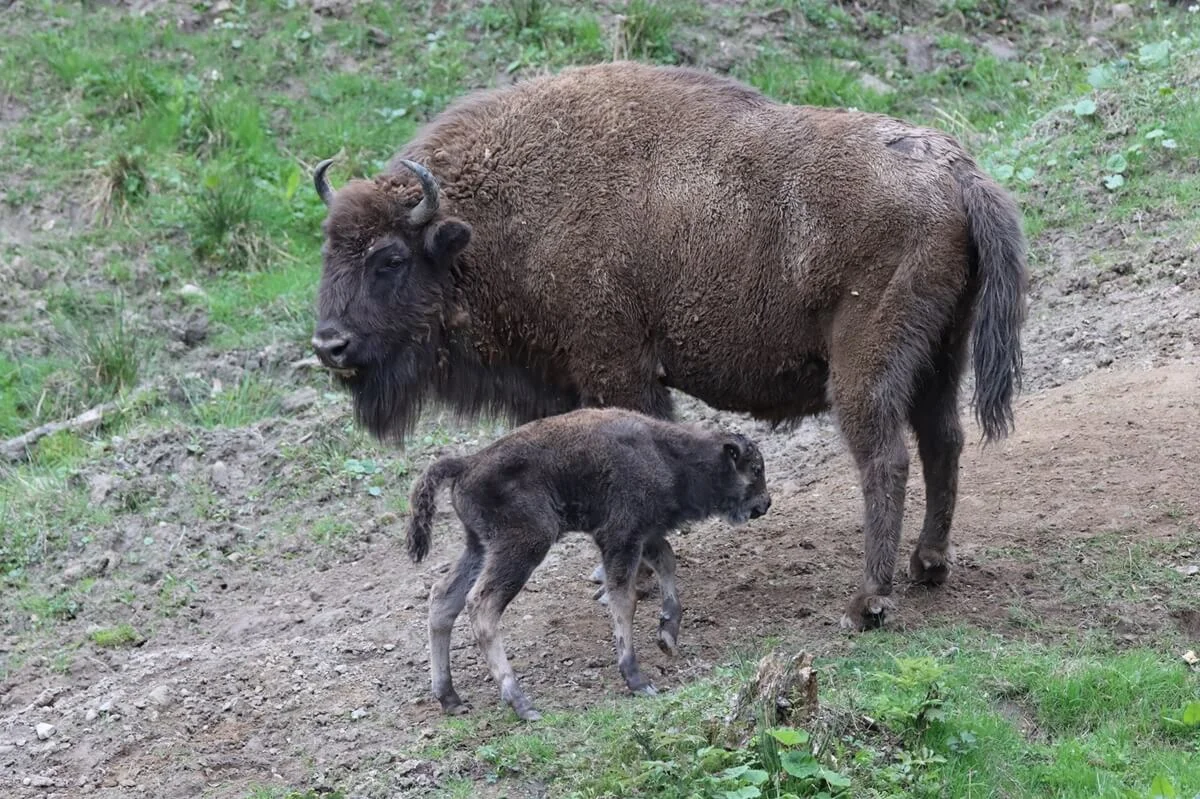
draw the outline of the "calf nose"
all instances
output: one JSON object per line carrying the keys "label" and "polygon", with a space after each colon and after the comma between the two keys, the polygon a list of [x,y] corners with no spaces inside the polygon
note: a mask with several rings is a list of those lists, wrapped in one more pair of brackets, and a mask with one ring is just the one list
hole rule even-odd
{"label": "calf nose", "polygon": [[311,341],[314,350],[323,363],[337,367],[343,365],[344,357],[350,342],[350,336],[332,325],[326,325],[318,328]]}
{"label": "calf nose", "polygon": [[758,518],[766,514],[772,504],[770,498],[766,498],[765,502],[759,505],[756,505],[751,511],[751,518]]}

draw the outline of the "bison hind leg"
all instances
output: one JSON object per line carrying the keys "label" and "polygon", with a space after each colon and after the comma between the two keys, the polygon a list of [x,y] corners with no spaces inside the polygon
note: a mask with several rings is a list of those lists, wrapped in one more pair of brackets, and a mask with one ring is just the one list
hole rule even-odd
{"label": "bison hind leg", "polygon": [[926,371],[915,392],[910,421],[917,440],[926,490],[926,508],[922,529],[909,563],[909,579],[915,582],[933,586],[943,585],[950,573],[950,531],[955,510],[958,484],[958,466],[964,438],[957,402],[959,383],[965,360],[965,335],[952,328],[934,359],[933,368]]}

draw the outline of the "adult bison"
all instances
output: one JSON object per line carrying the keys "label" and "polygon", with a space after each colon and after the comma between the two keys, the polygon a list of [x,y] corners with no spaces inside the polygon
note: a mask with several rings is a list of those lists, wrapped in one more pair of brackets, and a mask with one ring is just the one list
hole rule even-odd
{"label": "adult bison", "polygon": [[1025,241],[1015,203],[949,135],[880,115],[780,104],[737,82],[691,69],[616,63],[578,68],[465,97],[428,123],[380,176],[331,189],[325,160],[314,171],[315,188],[328,207],[314,347],[321,361],[352,394],[357,420],[380,440],[402,440],[429,399],[470,416],[487,410],[521,422],[583,406],[621,406],[670,418],[672,386],[714,407],[779,423],[832,409],[858,467],[865,501],[865,576],[842,621],[858,628],[882,623],[892,592],[909,463],[904,424],[914,429],[927,489],[926,518],[910,562],[910,578],[935,585],[944,581],[963,434],[956,400],[969,337],[974,336],[975,413],[989,442],[1009,434],[1021,367],[1020,330],[1025,317]]}

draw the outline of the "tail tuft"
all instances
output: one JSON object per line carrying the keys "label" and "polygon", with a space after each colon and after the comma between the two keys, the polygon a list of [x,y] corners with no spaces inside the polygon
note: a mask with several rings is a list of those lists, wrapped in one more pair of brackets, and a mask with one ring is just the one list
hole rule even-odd
{"label": "tail tuft", "polygon": [[974,411],[988,443],[1007,437],[1014,425],[1012,400],[1021,387],[1023,362],[1020,336],[1026,313],[1025,300],[1028,284],[1026,260],[1027,242],[1022,230],[1020,213],[1013,199],[991,179],[975,169],[960,177],[980,287],[976,304],[973,335],[973,365],[975,374]]}
{"label": "tail tuft", "polygon": [[419,563],[429,553],[433,518],[436,511],[436,501],[437,493],[442,483],[448,480],[456,480],[466,471],[467,461],[459,458],[447,457],[434,462],[415,483],[410,494],[411,516],[406,535],[406,545],[410,559],[415,563]]}

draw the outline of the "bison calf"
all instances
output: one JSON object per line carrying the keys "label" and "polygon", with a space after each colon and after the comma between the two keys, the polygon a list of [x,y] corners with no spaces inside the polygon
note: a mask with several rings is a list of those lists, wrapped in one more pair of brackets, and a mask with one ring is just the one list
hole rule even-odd
{"label": "bison calf", "polygon": [[498,626],[503,612],[556,541],[569,531],[590,533],[602,554],[620,672],[633,693],[655,692],[640,671],[633,651],[632,624],[636,604],[635,577],[640,563],[644,562],[657,573],[663,598],[658,637],[660,648],[674,654],[682,614],[675,583],[675,556],[664,534],[678,525],[719,515],[735,525],[765,514],[771,503],[765,482],[762,456],[754,443],[742,435],[707,431],[652,418],[631,411],[611,408],[579,410],[528,423],[469,457],[445,457],[433,463],[412,488],[412,518],[407,533],[408,553],[418,563],[428,554],[437,491],[443,482],[453,482],[453,506],[465,529],[466,547],[453,569],[431,589],[429,615],[432,690],[447,714],[466,712],[454,688],[449,669],[450,632],[458,615],[467,606],[475,636],[502,697],[524,720],[541,718],[519,686],[505,654]]}

